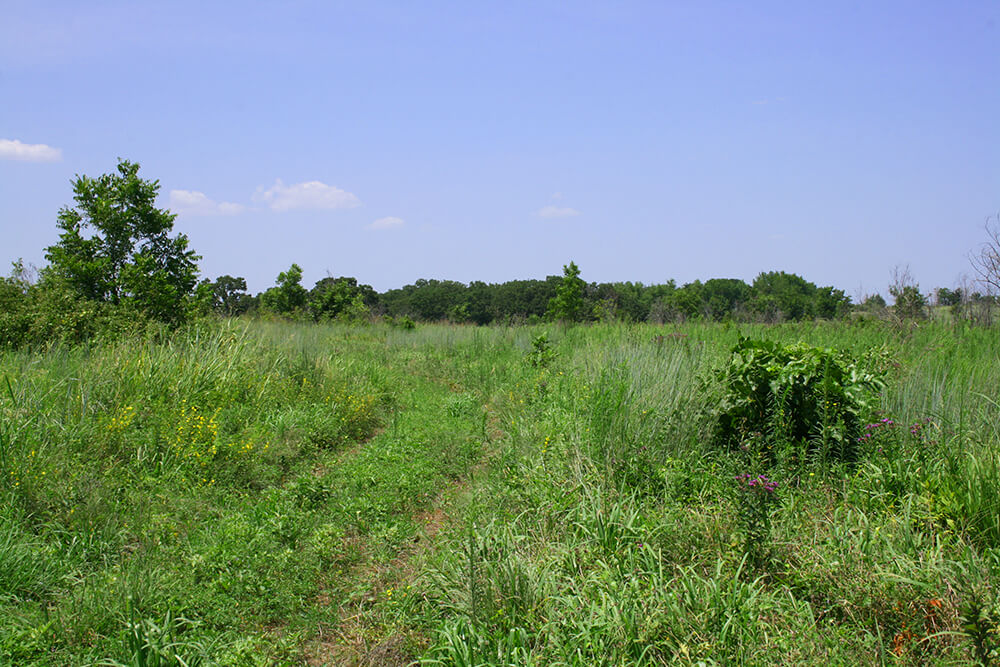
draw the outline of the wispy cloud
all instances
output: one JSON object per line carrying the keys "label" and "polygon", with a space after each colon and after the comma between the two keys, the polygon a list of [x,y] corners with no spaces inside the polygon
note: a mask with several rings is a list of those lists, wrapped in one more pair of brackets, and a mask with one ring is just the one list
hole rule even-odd
{"label": "wispy cloud", "polygon": [[571,217],[580,215],[580,211],[569,207],[559,207],[552,205],[541,207],[535,214],[540,217],[549,219]]}
{"label": "wispy cloud", "polygon": [[180,215],[198,215],[202,216],[233,215],[240,213],[246,208],[242,205],[230,202],[216,202],[208,197],[203,193],[198,191],[178,190],[171,190],[169,194],[169,208]]}
{"label": "wispy cloud", "polygon": [[319,181],[310,181],[286,186],[281,179],[277,179],[273,187],[265,190],[261,185],[253,196],[254,201],[263,203],[273,210],[278,211],[284,211],[296,209],[335,209],[352,208],[360,206],[361,202],[354,194],[333,186],[325,184]]}
{"label": "wispy cloud", "polygon": [[379,218],[368,225],[367,228],[373,230],[384,230],[398,228],[404,225],[405,222],[402,218],[391,216]]}
{"label": "wispy cloud", "polygon": [[762,106],[784,102],[787,99],[784,97],[777,97],[775,98],[763,98],[751,101],[751,104],[759,106]]}
{"label": "wispy cloud", "polygon": [[62,150],[43,144],[25,144],[18,140],[0,139],[0,159],[36,162],[56,162],[62,160]]}

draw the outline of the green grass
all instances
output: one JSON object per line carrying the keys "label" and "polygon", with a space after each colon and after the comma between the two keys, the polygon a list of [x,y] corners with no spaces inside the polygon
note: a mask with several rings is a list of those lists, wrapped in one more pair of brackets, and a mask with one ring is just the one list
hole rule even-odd
{"label": "green grass", "polygon": [[[412,329],[225,322],[188,329],[167,342],[129,340],[118,344],[0,355],[0,664],[407,664],[485,665],[782,664],[961,664],[996,661],[1000,611],[1000,340],[995,331],[928,322],[910,330],[862,321],[852,324],[629,326],[491,328],[424,326]],[[874,431],[856,462],[820,462],[801,444],[771,439],[768,462],[711,446],[713,379],[740,335],[831,347],[857,355],[881,349],[892,363],[879,415],[896,423]],[[742,473],[764,474],[780,483],[772,513],[754,519],[734,478]],[[552,354],[539,355],[536,340],[544,331]]]}

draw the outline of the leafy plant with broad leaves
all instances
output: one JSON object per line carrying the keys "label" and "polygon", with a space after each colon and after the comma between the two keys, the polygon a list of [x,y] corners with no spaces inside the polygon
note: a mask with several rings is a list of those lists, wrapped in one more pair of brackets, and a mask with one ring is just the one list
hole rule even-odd
{"label": "leafy plant with broad leaves", "polygon": [[546,332],[542,332],[532,340],[532,350],[528,353],[527,358],[531,366],[538,368],[546,368],[552,361],[555,357],[556,353]]}
{"label": "leafy plant with broad leaves", "polygon": [[877,352],[859,360],[832,349],[816,347],[801,343],[783,345],[770,341],[741,337],[733,349],[728,362],[716,375],[723,389],[713,409],[713,441],[717,446],[734,447],[759,438],[758,433],[789,442],[810,442],[813,448],[822,448],[825,454],[841,460],[855,458],[859,434],[866,417],[877,407],[879,393],[884,386],[885,366],[878,361],[885,356]]}

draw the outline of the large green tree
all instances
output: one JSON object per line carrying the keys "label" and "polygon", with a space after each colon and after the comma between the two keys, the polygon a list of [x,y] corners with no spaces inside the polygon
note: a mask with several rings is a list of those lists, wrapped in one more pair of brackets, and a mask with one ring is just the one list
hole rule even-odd
{"label": "large green tree", "polygon": [[120,159],[115,172],[97,177],[78,176],[72,181],[75,205],[62,208],[58,215],[59,241],[46,249],[46,259],[51,263],[45,272],[47,280],[60,280],[74,293],[88,300],[119,305],[129,305],[153,319],[175,323],[184,319],[194,298],[200,257],[188,248],[188,238],[182,234],[171,236],[175,215],[154,205],[160,182],[141,179],[138,174],[139,164]]}

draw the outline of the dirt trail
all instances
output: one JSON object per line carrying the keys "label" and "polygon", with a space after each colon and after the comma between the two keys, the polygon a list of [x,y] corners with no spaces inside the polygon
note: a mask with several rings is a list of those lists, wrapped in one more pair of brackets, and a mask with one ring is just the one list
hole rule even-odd
{"label": "dirt trail", "polygon": [[[344,576],[350,580],[366,582],[361,593],[356,593],[340,605],[336,626],[320,627],[316,636],[305,647],[306,663],[312,666],[345,665],[364,667],[410,666],[417,657],[409,651],[412,646],[426,644],[427,639],[413,634],[386,633],[383,628],[373,626],[371,613],[380,597],[388,591],[406,591],[419,575],[418,568],[424,554],[431,550],[439,533],[458,518],[452,514],[457,500],[467,493],[474,481],[487,466],[493,452],[493,444],[506,437],[494,410],[487,403],[487,440],[478,461],[469,470],[468,474],[451,482],[441,490],[427,508],[414,515],[413,521],[418,527],[411,539],[389,563],[378,564],[366,556]],[[336,604],[326,593],[320,593],[319,603]]]}

